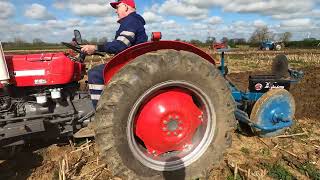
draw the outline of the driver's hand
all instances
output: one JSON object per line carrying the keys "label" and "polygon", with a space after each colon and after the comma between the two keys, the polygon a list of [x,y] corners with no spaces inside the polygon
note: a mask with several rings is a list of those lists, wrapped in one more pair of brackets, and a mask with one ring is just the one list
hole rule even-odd
{"label": "driver's hand", "polygon": [[81,46],[81,51],[86,53],[86,54],[90,55],[94,54],[97,49],[97,46],[95,45],[85,45]]}

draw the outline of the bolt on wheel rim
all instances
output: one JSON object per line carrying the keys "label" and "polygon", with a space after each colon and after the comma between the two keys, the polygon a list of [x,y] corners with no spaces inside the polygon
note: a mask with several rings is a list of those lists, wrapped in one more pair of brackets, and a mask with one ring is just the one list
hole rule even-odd
{"label": "bolt on wheel rim", "polygon": [[[161,83],[149,89],[137,100],[130,113],[128,119],[127,134],[129,147],[136,159],[149,168],[160,171],[174,171],[190,165],[201,157],[213,140],[216,124],[216,116],[213,105],[207,95],[198,87],[186,81],[166,81],[168,82]],[[168,116],[164,117],[165,120],[159,120],[160,124],[159,127],[150,127],[153,128],[159,128],[159,131],[163,131],[163,135],[160,135],[160,140],[167,140],[167,138],[172,138],[175,143],[180,143],[180,146],[176,146],[171,151],[169,147],[165,147],[163,151],[156,148],[152,148],[149,146],[156,145],[151,142],[146,143],[145,139],[146,135],[141,135],[139,128],[139,115],[146,104],[154,99],[160,92],[171,93],[171,91],[176,91],[177,89],[188,94],[192,95],[194,105],[200,109],[201,115],[197,116],[198,121],[194,119],[191,123],[193,122],[190,132],[192,132],[192,137],[189,144],[189,140],[181,140],[177,139],[182,136],[183,132],[188,132],[190,131],[184,129],[188,126],[183,123],[190,123],[189,120],[182,118],[184,114],[169,113]],[[191,129],[196,129],[193,133]],[[144,121],[145,124],[150,122]]]}

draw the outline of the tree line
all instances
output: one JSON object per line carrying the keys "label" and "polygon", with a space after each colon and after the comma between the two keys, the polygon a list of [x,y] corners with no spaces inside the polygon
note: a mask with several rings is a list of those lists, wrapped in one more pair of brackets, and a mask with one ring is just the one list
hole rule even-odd
{"label": "tree line", "polygon": [[[39,38],[36,38],[31,41],[33,42],[29,42],[21,38],[17,37],[16,36],[13,40],[13,41],[6,42],[2,42],[2,43],[4,50],[30,50],[49,49],[63,49],[66,47],[59,43],[52,43],[46,42]],[[108,39],[105,37],[101,37],[103,38],[93,38],[89,40],[83,39],[83,44],[101,44],[107,41]]]}
{"label": "tree line", "polygon": [[192,40],[189,42],[197,46],[207,47],[213,45],[211,44],[219,42],[221,43],[227,43],[230,47],[234,48],[238,45],[246,45],[252,47],[259,47],[262,42],[267,40],[277,42],[282,42],[284,43],[286,47],[295,48],[313,48],[320,47],[320,40],[315,39],[317,38],[312,38],[308,37],[303,39],[304,40],[297,41],[293,41],[291,40],[292,36],[292,32],[277,33],[279,34],[273,33],[267,26],[263,26],[255,29],[248,40],[244,38],[239,38],[229,39],[226,37],[224,37],[219,41],[214,37],[208,37],[206,41],[202,42],[198,40]]}

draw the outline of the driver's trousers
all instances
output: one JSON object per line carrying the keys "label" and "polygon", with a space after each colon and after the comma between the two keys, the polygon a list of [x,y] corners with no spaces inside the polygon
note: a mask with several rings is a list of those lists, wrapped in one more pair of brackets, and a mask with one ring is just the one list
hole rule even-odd
{"label": "driver's trousers", "polygon": [[96,66],[88,71],[88,75],[89,91],[92,102],[94,109],[96,109],[97,105],[98,102],[104,89],[104,80],[103,73],[105,65],[106,64],[102,64],[97,66]]}

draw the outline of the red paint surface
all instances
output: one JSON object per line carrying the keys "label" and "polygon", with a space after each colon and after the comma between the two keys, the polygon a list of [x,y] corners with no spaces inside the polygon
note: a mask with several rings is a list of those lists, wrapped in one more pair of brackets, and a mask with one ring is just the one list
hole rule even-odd
{"label": "red paint surface", "polygon": [[[83,78],[85,71],[85,65],[71,60],[62,52],[57,53],[32,54],[28,55],[15,55],[5,56],[5,57],[10,75],[11,76],[10,83],[14,84],[19,87],[34,86],[40,86],[39,84],[35,84],[35,81],[40,79],[46,81],[47,83],[41,85],[54,85],[65,84],[80,80]],[[21,77],[14,77],[15,71],[29,71],[31,70],[45,70],[45,74],[40,76],[32,75],[25,76]]]}
{"label": "red paint surface", "polygon": [[[149,152],[158,155],[171,151],[181,151],[188,145],[192,144],[192,138],[196,130],[202,122],[199,117],[200,117],[202,113],[198,107],[194,103],[191,95],[179,89],[175,89],[161,93],[151,99],[142,107],[140,112],[137,116],[135,133],[145,144]],[[170,130],[169,127],[170,121],[174,121],[176,123],[175,130]]]}
{"label": "red paint surface", "polygon": [[111,79],[113,76],[115,74],[124,66],[128,63],[135,59],[136,57],[140,56],[149,52],[166,49],[171,49],[179,51],[186,51],[194,53],[200,56],[208,61],[213,64],[215,64],[215,61],[211,56],[200,49],[190,44],[184,42],[174,41],[151,41],[153,42],[148,42],[144,43],[131,47],[115,56],[113,59],[108,62],[104,70],[104,78],[105,84],[108,84]]}

